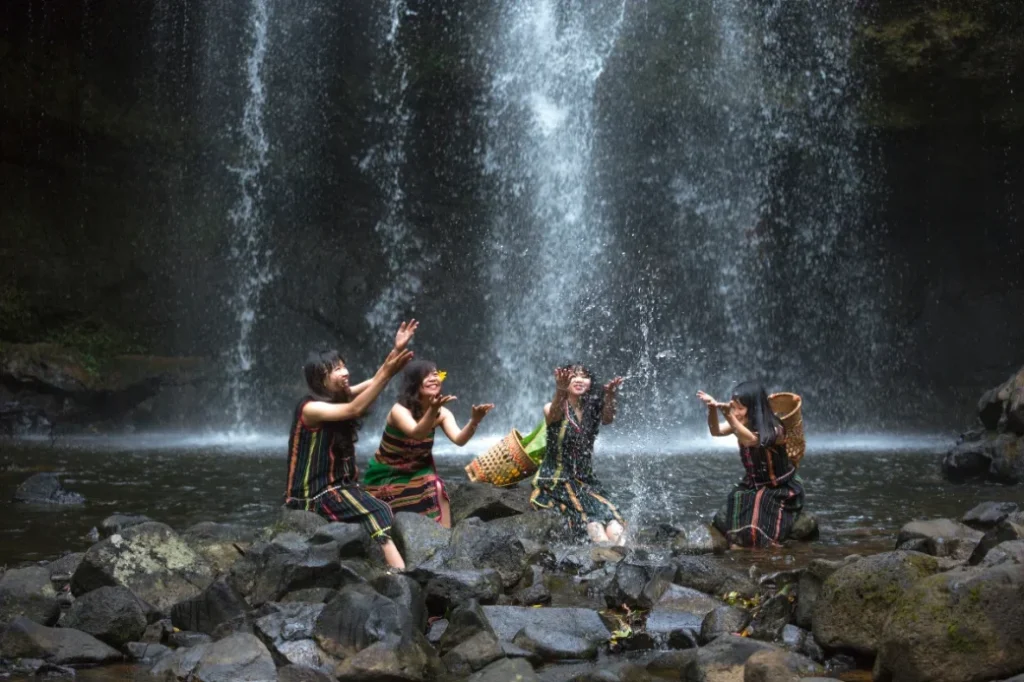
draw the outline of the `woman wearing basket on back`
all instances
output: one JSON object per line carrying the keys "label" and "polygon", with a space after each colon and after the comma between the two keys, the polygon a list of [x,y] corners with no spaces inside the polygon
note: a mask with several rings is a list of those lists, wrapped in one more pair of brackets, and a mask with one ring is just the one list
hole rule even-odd
{"label": "woman wearing basket on back", "polygon": [[465,445],[473,436],[480,422],[493,408],[493,404],[473,405],[470,422],[460,429],[451,410],[443,406],[457,398],[451,395],[441,395],[442,378],[433,362],[416,360],[406,368],[398,400],[389,413],[381,442],[366,471],[364,482],[369,493],[390,505],[394,512],[406,511],[420,513],[436,520],[447,529],[451,527],[449,503],[443,480],[438,476],[432,454],[435,429],[440,426],[450,441],[459,446]]}
{"label": "woman wearing basket on back", "polygon": [[[735,388],[728,403],[719,402],[701,390],[696,396],[707,405],[709,430],[713,436],[735,435],[739,442],[741,459],[746,473],[727,499],[725,511],[715,516],[715,524],[726,536],[733,546],[759,548],[777,546],[786,539],[802,507],[804,492],[794,466],[787,454],[785,428],[773,411],[764,387],[756,382],[744,382]],[[727,423],[719,423],[718,410],[723,413]]]}
{"label": "woman wearing basket on back", "polygon": [[565,516],[571,529],[585,528],[592,542],[623,541],[624,521],[613,503],[608,499],[592,469],[593,447],[600,425],[612,423],[614,419],[616,390],[622,382],[622,377],[616,377],[602,388],[594,379],[593,374],[581,364],[573,364],[555,369],[556,390],[552,401],[543,407],[547,428],[545,457],[533,479],[532,504],[539,508],[554,509]]}

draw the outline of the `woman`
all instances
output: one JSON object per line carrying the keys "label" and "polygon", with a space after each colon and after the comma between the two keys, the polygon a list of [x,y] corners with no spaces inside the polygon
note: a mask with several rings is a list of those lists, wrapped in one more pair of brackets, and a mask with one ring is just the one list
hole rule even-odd
{"label": "woman", "polygon": [[545,456],[533,479],[532,504],[538,508],[553,509],[566,516],[570,529],[585,528],[592,542],[623,542],[624,524],[623,519],[602,488],[592,469],[593,447],[600,425],[608,425],[614,421],[616,392],[623,379],[617,376],[601,389],[590,371],[581,364],[571,364],[555,369],[555,393],[552,401],[543,407],[547,426]]}
{"label": "woman", "polygon": [[414,361],[406,369],[398,401],[390,411],[379,447],[370,462],[364,480],[368,492],[389,504],[395,512],[406,511],[419,513],[436,520],[445,528],[451,528],[449,501],[443,480],[438,476],[432,454],[435,428],[440,427],[451,442],[459,446],[465,445],[475,433],[480,422],[494,408],[493,404],[473,405],[470,420],[464,428],[459,427],[453,414],[445,405],[454,400],[455,396],[441,394],[442,379],[434,363],[426,361]]}
{"label": "woman", "polygon": [[[724,512],[715,516],[715,524],[726,536],[734,547],[775,547],[785,540],[802,507],[804,492],[796,472],[787,455],[783,425],[772,410],[764,387],[756,382],[744,382],[735,388],[728,404],[719,402],[701,390],[696,396],[707,405],[709,431],[714,436],[736,435],[739,444],[741,457],[746,473],[727,500]],[[720,409],[728,423],[721,424],[717,416]]]}
{"label": "woman", "polygon": [[385,559],[392,569],[404,570],[405,564],[390,535],[393,515],[389,507],[360,489],[355,458],[355,445],[360,418],[391,379],[409,363],[413,354],[406,348],[419,323],[413,320],[401,325],[396,335],[394,348],[371,380],[349,387],[349,371],[343,358],[335,350],[314,353],[303,368],[310,394],[300,401],[295,411],[290,434],[288,472],[285,504],[290,508],[316,512],[331,521],[360,523],[382,547]]}

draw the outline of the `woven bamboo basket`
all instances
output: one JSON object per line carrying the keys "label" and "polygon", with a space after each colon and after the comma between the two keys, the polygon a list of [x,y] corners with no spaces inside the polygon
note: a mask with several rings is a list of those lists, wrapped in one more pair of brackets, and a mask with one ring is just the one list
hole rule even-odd
{"label": "woven bamboo basket", "polygon": [[802,399],[798,394],[781,392],[769,395],[769,402],[774,413],[779,417],[785,429],[785,443],[788,457],[794,466],[798,466],[805,453],[806,443],[802,417]]}
{"label": "woven bamboo basket", "polygon": [[512,486],[534,474],[538,466],[527,454],[522,445],[522,434],[514,428],[511,432],[466,466],[465,470],[470,481],[480,483],[489,483],[498,487]]}

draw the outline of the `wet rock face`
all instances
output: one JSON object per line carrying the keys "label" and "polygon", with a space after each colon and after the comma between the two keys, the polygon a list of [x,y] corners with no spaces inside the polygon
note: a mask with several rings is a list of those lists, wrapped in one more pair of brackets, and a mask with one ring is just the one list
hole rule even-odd
{"label": "wet rock face", "polygon": [[93,545],[85,554],[71,581],[72,592],[78,596],[103,586],[123,586],[153,606],[165,612],[177,603],[199,595],[213,580],[213,570],[172,530],[164,524],[150,522],[135,526]]}
{"label": "wet rock face", "polygon": [[25,568],[9,570],[0,577],[0,628],[21,615],[42,625],[52,625],[56,623],[60,610],[56,599],[57,595],[50,578],[51,574],[49,568],[33,566]]}
{"label": "wet rock face", "polygon": [[934,519],[925,521],[915,521],[903,526],[897,538],[896,549],[902,549],[918,551],[937,557],[948,557],[965,561],[972,553],[982,537],[982,532],[950,519]]}
{"label": "wet rock face", "polygon": [[85,497],[77,493],[65,490],[61,485],[57,475],[50,473],[36,473],[19,485],[15,492],[14,501],[29,504],[52,505],[75,505],[84,504]]}
{"label": "wet rock face", "polygon": [[119,661],[122,657],[121,653],[87,633],[68,628],[51,628],[43,626],[24,617],[19,617],[10,623],[0,636],[0,657],[11,659],[39,659],[60,665],[69,664],[95,665]]}
{"label": "wet rock face", "polygon": [[144,633],[148,623],[149,607],[125,587],[102,587],[85,594],[76,600],[65,618],[61,622],[62,626],[83,631],[116,648],[121,648],[127,643],[140,639]]}

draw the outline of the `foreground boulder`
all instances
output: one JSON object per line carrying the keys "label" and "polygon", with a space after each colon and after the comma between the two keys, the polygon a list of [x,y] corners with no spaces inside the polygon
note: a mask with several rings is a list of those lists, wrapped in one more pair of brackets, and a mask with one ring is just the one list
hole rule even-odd
{"label": "foreground boulder", "polygon": [[314,542],[295,532],[287,532],[276,536],[270,543],[259,543],[253,546],[242,559],[232,566],[228,581],[235,590],[246,595],[252,606],[279,601],[290,592],[315,588],[337,589],[348,584],[366,581],[356,569],[341,560],[341,547],[337,541]]}
{"label": "foreground boulder", "polygon": [[265,644],[278,665],[293,664],[328,672],[333,668],[335,662],[313,640],[315,624],[325,606],[321,604],[288,603],[290,604],[268,604],[264,609],[272,609],[272,613],[259,618],[254,625],[254,632]]}
{"label": "foreground boulder", "polygon": [[243,596],[239,593],[225,579],[220,578],[208,586],[201,594],[173,605],[170,613],[173,626],[182,630],[198,632],[213,635],[217,628],[226,623],[243,619],[248,608]]}
{"label": "foreground boulder", "polygon": [[529,638],[534,641],[541,641],[545,633],[570,637],[581,642],[587,642],[587,647],[601,645],[610,638],[610,633],[598,613],[590,609],[576,608],[545,608],[537,609],[526,607],[500,606],[482,606],[488,625],[501,642],[514,642],[522,646],[516,639],[521,632],[529,628]]}
{"label": "foreground boulder", "polygon": [[399,512],[395,516],[392,532],[392,536],[408,567],[418,567],[433,558],[447,548],[452,534],[451,530],[442,526],[434,520],[419,514],[404,512]]}
{"label": "foreground boulder", "polygon": [[179,650],[159,661],[150,671],[151,677],[158,679],[187,680],[198,682],[278,682],[276,668],[269,652],[259,639],[249,633],[237,633],[219,641]]}
{"label": "foreground boulder", "polygon": [[258,530],[240,524],[205,522],[201,522],[190,527],[182,533],[182,537],[187,544],[219,573],[227,572],[249,549],[257,539]]}
{"label": "foreground boulder", "polygon": [[411,613],[404,607],[378,593],[365,583],[345,587],[335,599],[326,605],[317,619],[313,629],[314,639],[323,651],[343,661],[334,670],[334,676],[340,680],[384,680],[397,679],[419,682],[431,679],[441,670],[441,663],[433,649],[418,628]]}
{"label": "foreground boulder", "polygon": [[522,484],[507,488],[498,488],[489,484],[463,483],[448,483],[451,500],[452,527],[458,527],[465,519],[474,518],[487,522],[500,518],[515,516],[533,511],[529,500],[532,489],[529,485]]}
{"label": "foreground boulder", "polygon": [[49,625],[56,623],[60,610],[56,598],[57,594],[51,582],[51,572],[48,567],[33,566],[25,568],[9,570],[0,577],[0,630],[7,623],[20,616],[24,616],[40,624]]}
{"label": "foreground boulder", "polygon": [[14,497],[15,502],[34,504],[59,505],[76,505],[85,503],[85,497],[77,493],[67,491],[61,485],[57,475],[50,473],[38,473],[31,476],[17,487]]}
{"label": "foreground boulder", "polygon": [[897,600],[918,581],[939,572],[939,563],[936,558],[922,553],[906,551],[895,551],[867,557],[841,567],[825,580],[814,606],[812,619],[814,636],[823,647],[833,650],[845,650],[866,656],[875,654],[880,644],[881,632]]}
{"label": "foreground boulder", "polygon": [[992,528],[1011,515],[1019,511],[1019,506],[1012,502],[1003,502],[987,501],[981,503],[964,514],[961,520],[964,524],[976,529],[984,531]]}
{"label": "foreground boulder", "polygon": [[85,554],[71,581],[72,592],[78,597],[102,586],[122,586],[161,611],[168,612],[174,604],[196,596],[213,581],[213,570],[172,530],[162,523],[150,522],[134,526],[93,545]]}
{"label": "foreground boulder", "polygon": [[1024,572],[1019,565],[1006,564],[989,568],[961,568],[924,578],[911,586],[900,596],[882,632],[876,667],[876,679],[887,679],[896,682],[980,682],[1008,677],[1024,671]]}
{"label": "foreground boulder", "polygon": [[129,642],[140,640],[145,631],[148,623],[147,616],[150,608],[129,590],[121,586],[111,587],[107,586],[91,591],[75,601],[67,615],[62,621],[61,626],[81,630],[114,647],[120,648]]}
{"label": "foreground boulder", "polygon": [[961,561],[968,560],[981,538],[983,533],[964,524],[948,519],[934,519],[923,521],[914,521],[903,526],[897,536],[896,549],[919,551],[937,557],[948,557]]}
{"label": "foreground boulder", "polygon": [[17,617],[0,635],[0,657],[11,659],[38,659],[58,665],[95,665],[122,660],[122,655],[116,650],[87,633],[68,628],[51,628],[40,625],[24,617]]}
{"label": "foreground boulder", "polygon": [[738,682],[744,679],[744,670],[747,660],[759,652],[773,652],[779,649],[769,644],[736,636],[729,635],[717,638],[708,645],[700,648],[663,653],[653,658],[647,666],[647,672],[659,679],[702,680],[706,682]]}

